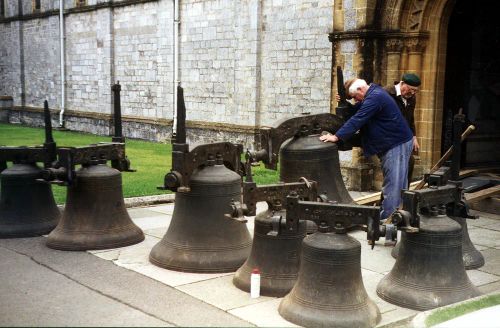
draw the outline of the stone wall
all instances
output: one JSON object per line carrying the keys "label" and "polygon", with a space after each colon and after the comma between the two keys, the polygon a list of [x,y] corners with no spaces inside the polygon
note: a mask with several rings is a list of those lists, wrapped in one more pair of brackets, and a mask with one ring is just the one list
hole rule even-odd
{"label": "stone wall", "polygon": [[26,105],[42,107],[45,99],[51,104],[55,104],[59,102],[60,96],[60,61],[59,38],[59,20],[57,16],[51,16],[43,19],[34,19],[23,22],[22,26],[23,32],[24,74]]}
{"label": "stone wall", "polygon": [[263,10],[262,75],[262,124],[267,125],[283,117],[290,117],[305,113],[315,114],[329,112],[331,63],[331,44],[328,39],[328,34],[332,29],[333,20],[332,13],[332,1],[328,0],[314,1],[300,1],[281,0],[277,1],[266,1]]}
{"label": "stone wall", "polygon": [[[302,114],[328,112],[330,95],[331,45],[327,39],[333,23],[331,0],[272,0],[186,0],[181,2],[180,19],[179,80],[185,91],[188,124],[194,127],[197,140],[204,142],[227,138],[242,140],[251,148],[256,127],[273,124],[277,120]],[[174,83],[173,44],[173,0],[87,0],[87,6],[75,8],[75,1],[65,0],[65,16],[66,122],[69,129],[97,133],[105,133],[101,123],[89,124],[93,117],[111,117],[112,107],[111,85],[119,80],[122,87],[121,97],[122,113],[126,122],[138,122],[124,129],[125,135],[146,139],[169,138],[166,129],[174,117],[173,98]],[[17,113],[26,108],[41,108],[44,99],[48,99],[50,108],[57,112],[61,107],[59,48],[59,0],[43,1],[40,12],[32,12],[32,0],[23,0],[22,20],[18,20],[19,10],[16,3],[9,2],[6,18],[0,20],[0,33],[5,41],[0,44],[0,95],[12,96]],[[158,133],[143,130],[155,125]],[[31,116],[32,110],[16,117]]]}
{"label": "stone wall", "polygon": [[15,22],[0,24],[0,31],[2,38],[2,42],[0,42],[0,96],[9,96],[14,97],[19,95],[20,65],[19,29],[20,21]]}

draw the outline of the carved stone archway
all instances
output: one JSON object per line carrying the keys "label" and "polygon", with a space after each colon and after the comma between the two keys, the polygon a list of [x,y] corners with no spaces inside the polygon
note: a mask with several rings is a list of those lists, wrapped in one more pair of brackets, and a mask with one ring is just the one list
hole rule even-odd
{"label": "carved stone archway", "polygon": [[[415,116],[417,133],[421,147],[420,163],[415,170],[415,175],[420,175],[434,164],[441,156],[441,137],[447,37],[447,26],[455,0],[368,0],[365,7],[355,7],[357,2],[352,2],[352,7],[344,7],[349,4],[340,0],[335,2],[334,11],[334,30],[329,37],[332,44],[332,94],[336,93],[336,65],[344,67],[345,78],[360,76],[371,82],[388,84],[399,79],[402,73],[410,71],[419,74],[422,80]],[[335,109],[337,103],[331,102],[331,112]]]}

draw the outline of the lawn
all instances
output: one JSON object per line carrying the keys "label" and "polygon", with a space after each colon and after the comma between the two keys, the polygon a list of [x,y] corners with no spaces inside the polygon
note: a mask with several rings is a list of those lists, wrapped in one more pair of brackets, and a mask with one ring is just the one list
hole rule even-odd
{"label": "lawn", "polygon": [[468,302],[465,302],[455,306],[451,306],[440,309],[431,314],[425,321],[426,327],[431,327],[438,324],[455,318],[466,314],[475,311],[500,304],[500,294],[494,294],[489,296],[472,301]]}
{"label": "lawn", "polygon": [[[131,168],[137,170],[136,172],[122,172],[123,186],[123,193],[125,198],[130,197],[153,195],[170,192],[158,190],[157,187],[163,184],[163,179],[165,174],[170,171],[171,165],[171,147],[170,143],[158,143],[139,140],[126,139],[126,153],[131,163]],[[36,128],[7,124],[0,124],[0,145],[13,146],[31,146],[44,144],[44,128]],[[54,130],[53,133],[54,140],[59,147],[66,146],[83,146],[100,142],[107,142],[111,141],[111,137],[105,137],[88,134],[69,131],[60,131]],[[275,183],[278,179],[278,173],[274,171],[265,169],[263,165],[253,168],[254,175],[254,179],[258,184]],[[54,196],[58,204],[64,203],[66,196],[66,188],[54,185],[53,188]]]}

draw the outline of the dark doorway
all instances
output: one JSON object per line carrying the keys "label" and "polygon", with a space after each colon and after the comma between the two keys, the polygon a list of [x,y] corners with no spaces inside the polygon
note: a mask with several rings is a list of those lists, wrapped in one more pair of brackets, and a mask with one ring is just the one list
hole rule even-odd
{"label": "dark doorway", "polygon": [[462,167],[500,167],[500,26],[498,13],[492,9],[497,2],[493,0],[485,0],[475,4],[465,0],[457,0],[450,19],[448,29],[448,42],[445,84],[444,89],[442,150],[443,154],[452,144],[451,121],[461,107],[468,120],[477,127],[464,144],[462,150]]}

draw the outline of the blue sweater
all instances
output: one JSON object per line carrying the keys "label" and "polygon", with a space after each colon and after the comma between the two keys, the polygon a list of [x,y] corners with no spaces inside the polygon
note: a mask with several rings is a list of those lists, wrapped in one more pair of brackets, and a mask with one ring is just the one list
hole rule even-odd
{"label": "blue sweater", "polygon": [[375,84],[370,84],[363,101],[355,105],[357,111],[335,134],[339,139],[346,140],[359,130],[361,130],[361,139],[364,155],[369,156],[376,154],[382,154],[392,148],[413,139],[413,135],[397,104],[391,96],[381,87]]}

